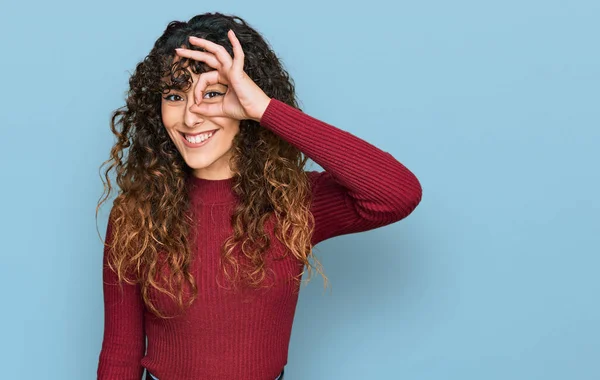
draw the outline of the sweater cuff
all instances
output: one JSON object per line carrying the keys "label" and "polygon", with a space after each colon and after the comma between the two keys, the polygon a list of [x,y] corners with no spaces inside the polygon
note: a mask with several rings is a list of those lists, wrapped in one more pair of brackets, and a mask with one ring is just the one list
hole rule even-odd
{"label": "sweater cuff", "polygon": [[[268,127],[276,125],[276,121],[285,118],[291,116],[290,111],[294,111],[301,112],[301,111],[275,98],[271,98],[271,99],[261,118],[260,125]],[[293,116],[292,119],[296,119]]]}

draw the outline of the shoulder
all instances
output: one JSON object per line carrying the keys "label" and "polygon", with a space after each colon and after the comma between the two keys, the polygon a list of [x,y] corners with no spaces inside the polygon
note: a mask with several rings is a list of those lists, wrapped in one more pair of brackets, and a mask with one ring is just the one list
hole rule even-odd
{"label": "shoulder", "polygon": [[325,181],[331,180],[332,178],[330,173],[326,171],[318,171],[315,170],[311,171],[305,171],[309,180],[310,185],[313,190],[321,183]]}
{"label": "shoulder", "polygon": [[312,171],[305,171],[311,185],[313,185],[317,182],[319,178],[325,172],[321,172],[314,170]]}

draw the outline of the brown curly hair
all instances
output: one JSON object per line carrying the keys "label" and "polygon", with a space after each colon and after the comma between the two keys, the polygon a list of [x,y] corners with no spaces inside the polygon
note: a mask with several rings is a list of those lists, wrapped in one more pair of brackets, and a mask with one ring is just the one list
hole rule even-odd
{"label": "brown curly hair", "polygon": [[[149,291],[153,288],[175,300],[182,311],[194,301],[198,291],[195,280],[190,271],[192,232],[198,230],[198,222],[194,216],[186,186],[186,178],[193,174],[167,133],[161,119],[161,95],[173,88],[184,89],[193,84],[187,66],[196,74],[212,69],[204,63],[184,58],[174,61],[174,48],[182,46],[194,50],[203,50],[187,41],[190,35],[207,39],[223,46],[233,57],[233,50],[227,35],[228,28],[233,30],[243,46],[245,55],[244,70],[267,95],[298,109],[293,81],[264,38],[241,17],[217,13],[198,14],[186,22],[172,21],[131,76],[125,105],[112,112],[110,127],[117,139],[110,152],[110,158],[99,167],[110,164],[101,177],[105,188],[96,208],[96,221],[100,206],[106,201],[112,190],[109,172],[115,168],[117,183],[120,189],[111,209],[108,222],[112,231],[104,243],[108,250],[107,263],[117,275],[120,283],[139,284],[144,302],[149,310],[159,317],[169,318],[155,307]],[[254,120],[241,120],[239,132],[233,140],[233,154],[229,163],[233,173],[233,190],[239,199],[231,218],[234,233],[221,246],[221,264],[226,275],[235,286],[241,278],[251,287],[259,287],[265,277],[264,253],[271,245],[269,234],[264,229],[265,221],[274,214],[277,222],[273,233],[308,270],[310,279],[311,268],[310,257],[317,263],[315,269],[327,280],[321,269],[321,265],[312,252],[311,237],[314,231],[314,219],[310,211],[311,200],[310,181],[304,167],[308,158],[299,150]],[[241,245],[242,259],[251,265],[244,265],[242,271],[233,251],[237,245]],[[192,297],[184,297],[186,283]],[[169,269],[168,274],[158,269],[163,265]],[[166,253],[163,264],[160,252]],[[169,84],[160,78],[170,78]]]}

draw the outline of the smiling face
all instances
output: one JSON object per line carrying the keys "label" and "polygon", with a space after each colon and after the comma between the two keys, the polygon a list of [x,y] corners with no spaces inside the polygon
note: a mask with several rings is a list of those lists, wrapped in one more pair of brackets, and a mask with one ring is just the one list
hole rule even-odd
{"label": "smiling face", "polygon": [[[170,137],[188,166],[193,169],[193,175],[199,178],[214,180],[230,178],[234,175],[229,165],[229,160],[232,154],[233,139],[239,131],[239,120],[225,117],[210,117],[190,111],[190,107],[194,104],[194,90],[200,76],[187,69],[193,81],[187,92],[173,89],[162,95],[161,106],[162,121]],[[220,84],[208,86],[203,94],[202,102],[213,103],[221,103],[227,90],[227,86]]]}

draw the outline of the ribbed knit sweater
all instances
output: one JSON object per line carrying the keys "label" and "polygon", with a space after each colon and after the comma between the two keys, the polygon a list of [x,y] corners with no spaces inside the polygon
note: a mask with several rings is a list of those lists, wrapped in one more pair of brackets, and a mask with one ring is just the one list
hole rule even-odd
{"label": "ribbed knit sweater", "polygon": [[[104,333],[97,372],[98,380],[140,380],[144,367],[161,380],[273,380],[286,364],[293,320],[298,298],[298,284],[291,277],[301,273],[303,266],[290,254],[283,260],[271,260],[285,253],[285,248],[270,231],[272,244],[266,255],[266,263],[276,276],[270,278],[272,287],[235,292],[220,286],[226,282],[220,266],[219,246],[231,233],[230,217],[236,198],[231,189],[232,179],[208,180],[191,176],[189,180],[190,197],[201,227],[191,271],[197,281],[199,294],[193,305],[182,315],[173,319],[160,319],[151,314],[144,306],[138,285],[123,284],[123,292],[118,288],[116,275],[106,265],[108,248],[104,248],[103,287],[105,312]],[[370,230],[396,222],[408,216],[421,200],[421,186],[415,175],[391,155],[350,133],[312,117],[276,99],[272,98],[259,123],[296,147],[325,170],[308,172],[313,196],[311,211],[315,219],[315,230],[311,241],[313,245],[336,236]],[[157,307],[168,313],[176,310],[172,301],[165,296],[157,296]],[[112,236],[110,220],[106,232],[106,241]]]}

